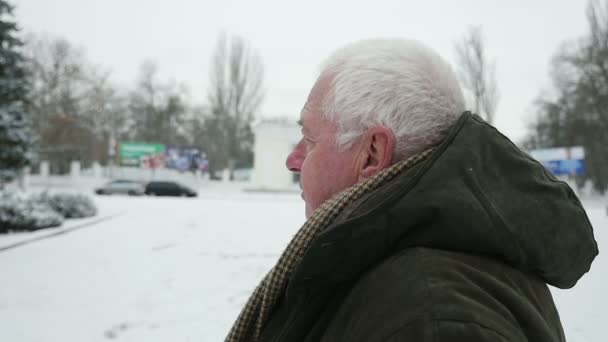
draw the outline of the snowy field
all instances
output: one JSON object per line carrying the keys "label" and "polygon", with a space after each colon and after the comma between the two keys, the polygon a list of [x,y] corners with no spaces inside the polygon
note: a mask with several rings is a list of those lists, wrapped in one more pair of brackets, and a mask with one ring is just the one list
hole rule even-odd
{"label": "snowy field", "polygon": [[[252,289],[273,264],[288,241],[303,222],[303,204],[298,195],[243,193],[234,188],[224,189],[220,186],[201,189],[199,198],[94,197],[101,213],[94,218],[66,222],[62,228],[29,233],[0,236],[0,341],[61,341],[66,342],[99,341],[222,341]],[[586,206],[602,253],[596,261],[591,273],[583,278],[575,289],[566,291],[552,289],[570,342],[603,342],[608,340],[605,326],[608,322],[608,262],[602,252],[608,249],[607,218],[603,205],[598,201],[586,201]]]}

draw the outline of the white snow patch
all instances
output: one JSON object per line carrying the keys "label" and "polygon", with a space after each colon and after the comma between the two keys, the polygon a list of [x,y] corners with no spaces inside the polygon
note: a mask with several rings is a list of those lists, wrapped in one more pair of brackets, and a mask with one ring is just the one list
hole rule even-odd
{"label": "white snow patch", "polygon": [[[100,212],[97,218],[118,213],[122,214],[97,224],[0,252],[0,269],[2,276],[0,291],[0,341],[148,341],[222,341],[254,287],[275,262],[284,247],[304,221],[303,204],[298,195],[245,193],[217,186],[200,190],[200,198],[103,197],[94,196]],[[592,272],[584,277],[574,289],[565,291],[552,289],[569,342],[598,341],[605,341],[604,325],[608,320],[607,308],[608,264],[601,254],[593,265]],[[608,247],[608,236],[604,230],[608,221],[603,205],[599,202],[585,203],[601,250]],[[0,246],[50,232],[41,232],[0,236]],[[96,219],[66,221],[64,229]]]}

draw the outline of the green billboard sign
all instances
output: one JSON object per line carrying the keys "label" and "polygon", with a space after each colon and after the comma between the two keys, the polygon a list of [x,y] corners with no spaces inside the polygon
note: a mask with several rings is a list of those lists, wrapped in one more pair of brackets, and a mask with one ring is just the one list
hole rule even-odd
{"label": "green billboard sign", "polygon": [[120,144],[119,153],[122,166],[123,165],[140,166],[144,160],[155,157],[159,156],[164,155],[165,151],[165,145],[163,144],[148,143],[130,142],[121,142]]}

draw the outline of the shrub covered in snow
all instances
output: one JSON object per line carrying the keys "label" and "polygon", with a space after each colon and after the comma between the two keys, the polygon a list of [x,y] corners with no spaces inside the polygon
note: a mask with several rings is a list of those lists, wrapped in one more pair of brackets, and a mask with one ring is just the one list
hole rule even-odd
{"label": "shrub covered in snow", "polygon": [[0,233],[4,233],[10,231],[30,231],[44,228],[60,226],[63,222],[64,218],[52,208],[46,204],[35,201],[31,199],[24,199],[12,194],[0,192]]}
{"label": "shrub covered in snow", "polygon": [[0,191],[0,233],[5,233],[11,231],[31,231],[46,228],[60,226],[66,218],[81,218],[93,216],[97,214],[97,208],[89,197],[79,194],[70,194],[62,193],[54,194],[42,193],[37,195],[33,195],[28,198],[19,196],[13,193]]}
{"label": "shrub covered in snow", "polygon": [[49,195],[47,192],[38,195],[31,198],[38,202],[49,206],[65,218],[81,218],[95,216],[97,212],[97,209],[92,200],[87,196],[80,194],[75,194],[61,193]]}

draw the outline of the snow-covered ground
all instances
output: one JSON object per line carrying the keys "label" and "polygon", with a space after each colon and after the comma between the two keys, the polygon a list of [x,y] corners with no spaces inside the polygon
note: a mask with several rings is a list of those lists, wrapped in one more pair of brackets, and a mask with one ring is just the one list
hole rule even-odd
{"label": "snow-covered ground", "polygon": [[[94,197],[101,213],[95,218],[67,221],[62,228],[29,233],[0,236],[0,341],[61,341],[70,342],[93,341],[221,341],[253,288],[273,264],[288,241],[303,222],[303,204],[298,195],[244,193],[229,185],[201,188],[200,198]],[[553,290],[569,342],[604,342],[608,336],[604,331],[608,318],[608,261],[600,254],[591,272],[572,291]],[[600,201],[585,202],[601,249],[608,248],[608,235],[605,230],[608,219]]]}

